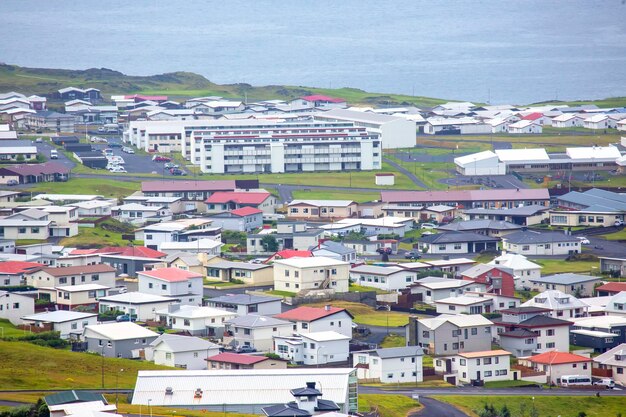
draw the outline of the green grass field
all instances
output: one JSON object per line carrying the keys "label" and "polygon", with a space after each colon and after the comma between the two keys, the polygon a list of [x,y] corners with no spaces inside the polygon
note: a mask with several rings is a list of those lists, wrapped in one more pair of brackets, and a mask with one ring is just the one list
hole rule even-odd
{"label": "green grass field", "polygon": [[[130,388],[134,386],[138,370],[161,369],[172,369],[146,362],[123,359],[103,358],[98,355],[86,353],[80,353],[37,346],[26,342],[10,342],[0,341],[0,355],[2,365],[0,369],[0,386],[4,389],[58,389],[101,388],[101,371],[104,363],[105,387],[110,388],[115,387],[116,372],[118,375],[120,388]],[[118,371],[124,369],[123,373]]]}
{"label": "green grass field", "polygon": [[406,346],[406,338],[403,336],[398,335],[394,333],[390,334],[384,338],[380,345],[381,348],[385,348],[402,347]]}
{"label": "green grass field", "polygon": [[374,192],[343,191],[331,191],[333,190],[325,191],[316,190],[306,191],[301,190],[292,192],[293,199],[306,199],[313,200],[317,199],[340,200],[352,200],[356,202],[367,202],[380,199],[380,193]]}
{"label": "green grass field", "polygon": [[126,246],[131,243],[136,244],[143,244],[139,241],[130,241],[122,239],[122,233],[128,233],[132,234],[134,229],[132,226],[121,223],[112,219],[109,219],[93,228],[81,227],[77,236],[62,238],[59,244],[70,247],[91,248],[110,246]]}
{"label": "green grass field", "polygon": [[589,273],[593,270],[592,266],[598,268],[599,264],[597,261],[571,261],[552,259],[532,259],[530,260],[542,266],[541,275],[548,275],[568,272],[577,273]]}
{"label": "green grass field", "polygon": [[600,236],[607,240],[626,240],[626,229],[622,229],[621,231],[615,233],[607,234]]}
{"label": "green grass field", "polygon": [[140,182],[134,181],[122,181],[110,179],[88,178],[73,178],[66,182],[57,182],[52,185],[49,183],[40,183],[29,189],[33,194],[38,193],[47,193],[51,192],[63,194],[91,194],[102,195],[109,198],[119,198],[127,196],[140,189]]}
{"label": "green grass field", "polygon": [[534,400],[530,397],[517,396],[513,397],[501,396],[492,396],[487,398],[479,396],[433,396],[437,400],[451,404],[473,417],[477,417],[479,412],[485,404],[490,404],[499,410],[506,404],[510,411],[512,416],[529,416],[530,411],[534,404],[539,417],[578,417],[580,411],[585,412],[587,417],[615,417],[626,413],[626,397],[606,397],[596,398],[593,394],[587,397],[559,396],[537,396]]}
{"label": "green grass field", "polygon": [[[359,324],[385,327],[383,326],[396,327],[407,325],[409,316],[407,314],[398,312],[382,310],[383,311],[376,310],[368,305],[357,303],[342,301],[332,301],[330,304],[335,307],[346,308],[354,317],[354,322]],[[321,307],[329,303],[327,302],[322,302],[318,303],[309,304],[310,306]]]}
{"label": "green grass field", "polygon": [[421,406],[418,402],[404,395],[380,394],[362,394],[358,396],[359,402],[359,412],[367,412],[377,407],[381,417],[405,417],[411,412],[417,411]]}
{"label": "green grass field", "polygon": [[0,319],[0,338],[17,338],[22,336],[26,334],[25,331],[18,329],[6,319]]}

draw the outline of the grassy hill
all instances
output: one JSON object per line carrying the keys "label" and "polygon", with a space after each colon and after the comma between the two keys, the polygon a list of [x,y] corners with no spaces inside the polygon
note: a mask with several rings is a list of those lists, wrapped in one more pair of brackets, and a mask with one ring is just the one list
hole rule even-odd
{"label": "grassy hill", "polygon": [[43,347],[24,342],[14,342],[0,341],[0,356],[2,365],[0,369],[0,388],[5,389],[58,389],[101,388],[101,371],[104,366],[105,388],[114,388],[116,384],[116,372],[118,376],[118,388],[130,388],[134,387],[138,370],[147,370],[172,369],[147,362],[143,362],[125,359],[105,358],[95,354],[74,352]]}
{"label": "grassy hill", "polygon": [[16,91],[21,93],[45,95],[49,97],[60,88],[71,86],[83,88],[92,87],[100,89],[105,97],[115,94],[163,94],[175,98],[180,98],[215,95],[230,98],[243,99],[246,95],[248,100],[271,99],[290,99],[311,94],[325,94],[346,99],[351,103],[386,105],[403,105],[432,106],[449,101],[441,99],[392,94],[371,93],[352,88],[329,89],[298,86],[280,86],[276,85],[255,87],[248,84],[236,84],[222,85],[216,84],[197,74],[186,72],[177,72],[147,76],[130,76],[107,68],[80,70],[30,68],[4,64],[0,64],[0,92]]}

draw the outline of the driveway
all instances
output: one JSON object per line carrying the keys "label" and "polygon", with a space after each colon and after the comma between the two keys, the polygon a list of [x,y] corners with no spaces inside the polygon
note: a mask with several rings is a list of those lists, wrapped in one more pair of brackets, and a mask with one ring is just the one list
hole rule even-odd
{"label": "driveway", "polygon": [[425,397],[420,397],[419,401],[424,407],[419,411],[410,415],[410,417],[467,417],[468,415],[462,412],[453,406],[449,404],[438,401],[431,398]]}

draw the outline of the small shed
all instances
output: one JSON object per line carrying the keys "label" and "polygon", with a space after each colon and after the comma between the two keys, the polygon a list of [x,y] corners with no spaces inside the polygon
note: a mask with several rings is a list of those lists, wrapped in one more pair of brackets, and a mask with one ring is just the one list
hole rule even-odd
{"label": "small shed", "polygon": [[376,174],[375,175],[375,184],[378,185],[388,185],[393,186],[395,183],[395,174],[391,173],[378,173]]}

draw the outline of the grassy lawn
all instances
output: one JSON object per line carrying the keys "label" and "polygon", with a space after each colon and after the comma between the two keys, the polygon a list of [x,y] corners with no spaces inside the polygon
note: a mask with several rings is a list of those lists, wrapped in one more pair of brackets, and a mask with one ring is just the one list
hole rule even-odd
{"label": "grassy lawn", "polygon": [[601,237],[607,240],[615,241],[622,240],[626,240],[626,228],[614,233],[602,235],[601,236]]}
{"label": "grassy lawn", "polygon": [[92,194],[101,195],[111,198],[119,198],[127,196],[140,189],[140,182],[132,181],[124,181],[94,178],[73,178],[66,182],[57,182],[51,185],[50,183],[40,183],[31,188],[32,192],[47,193],[51,192],[63,194]]}
{"label": "grassy lawn", "polygon": [[352,292],[370,292],[374,291],[378,294],[388,294],[389,292],[379,289],[371,287],[358,285],[351,282],[349,286],[349,291]]}
{"label": "grassy lawn", "polygon": [[272,290],[264,292],[269,295],[273,295],[283,297],[295,297],[296,295],[296,293],[295,292],[291,292],[278,290]]}
{"label": "grassy lawn", "polygon": [[292,192],[293,199],[317,199],[340,200],[352,200],[360,203],[363,202],[367,202],[380,199],[380,193],[375,192],[341,191],[334,191],[330,190],[326,191],[314,190],[308,191],[300,190]]}
{"label": "grassy lawn", "polygon": [[[454,163],[434,162],[416,162],[404,161],[388,153],[387,157],[391,160],[411,172],[422,182],[426,185],[428,189],[446,189],[448,186],[439,182],[440,179],[451,177],[448,171],[454,169]],[[414,184],[412,188],[417,188]]]}
{"label": "grassy lawn", "polygon": [[499,411],[505,404],[514,416],[521,415],[528,416],[534,404],[540,417],[554,416],[569,417],[577,417],[582,410],[589,417],[615,417],[626,410],[626,397],[605,397],[597,398],[592,395],[587,397],[557,396],[537,396],[534,400],[530,397],[517,396],[513,397],[501,396],[494,396],[487,398],[476,396],[433,396],[437,400],[451,404],[473,417],[477,417],[479,411],[487,404],[491,404]]}
{"label": "grassy lawn", "polygon": [[[379,311],[365,304],[341,301],[332,301],[330,304],[335,307],[346,308],[354,317],[354,322],[358,324],[377,326],[383,326],[397,327],[405,325],[408,323],[408,314],[385,310]],[[321,302],[308,305],[320,308],[329,303],[325,302]]]}
{"label": "grassy lawn", "polygon": [[6,319],[0,319],[0,338],[17,338],[23,336],[25,333],[25,331],[18,329]]}
{"label": "grassy lawn", "polygon": [[367,412],[376,407],[382,417],[404,417],[413,412],[417,411],[421,406],[418,402],[404,395],[370,394],[362,394],[358,396],[359,404],[358,412]]}
{"label": "grassy lawn", "polygon": [[204,281],[204,285],[218,287],[228,287],[240,285],[242,284],[240,284],[228,281],[210,281],[206,279]]}
{"label": "grassy lawn", "polygon": [[383,339],[382,344],[381,342],[380,347],[385,348],[402,347],[406,346],[406,338],[403,336],[398,335],[394,333],[391,333]]}
{"label": "grassy lawn", "polygon": [[[132,234],[133,228],[129,226],[112,219],[108,219],[97,226],[93,228],[79,228],[79,232],[76,236],[64,238],[60,241],[61,245],[72,247],[92,248],[110,246],[126,246],[132,242],[122,239],[122,234],[128,233]],[[140,241],[131,241],[135,244],[140,244]]]}
{"label": "grassy lawn", "polygon": [[486,388],[501,388],[518,387],[533,386],[537,386],[537,383],[529,381],[512,380],[510,381],[496,381],[486,382],[485,385]]}
{"label": "grassy lawn", "polygon": [[[118,373],[120,388],[132,388],[135,383],[138,370],[147,370],[172,369],[155,365],[149,362],[110,358],[103,358],[98,355],[86,353],[80,353],[37,346],[29,343],[0,341],[0,355],[2,362],[0,369],[0,386],[4,389],[26,389],[30,390],[45,389],[64,389],[101,388],[101,370],[104,362],[105,387],[112,389],[115,385],[116,373]],[[123,373],[118,371],[124,369]]]}
{"label": "grassy lawn", "polygon": [[541,275],[548,275],[568,272],[575,273],[589,273],[592,271],[592,267],[598,267],[599,265],[598,261],[574,261],[572,262],[564,260],[552,259],[532,259],[530,260],[542,266]]}

